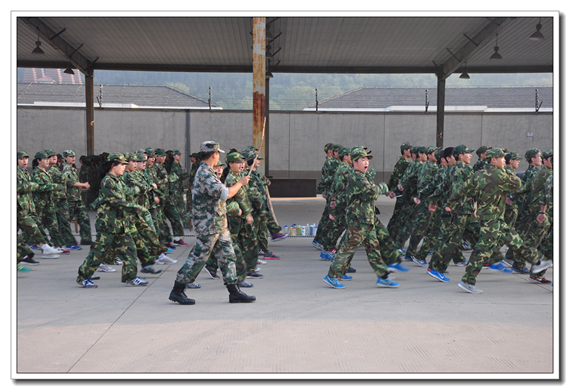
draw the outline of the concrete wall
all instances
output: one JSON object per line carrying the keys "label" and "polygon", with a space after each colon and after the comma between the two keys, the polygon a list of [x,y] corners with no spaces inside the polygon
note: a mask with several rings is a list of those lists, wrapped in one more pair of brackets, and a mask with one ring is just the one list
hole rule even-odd
{"label": "concrete wall", "polygon": [[[415,145],[436,145],[436,114],[410,113],[385,113],[271,112],[268,128],[270,175],[282,178],[320,178],[320,171],[325,158],[323,147],[326,142],[333,142],[348,146],[363,145],[372,149],[374,157],[370,165],[378,172],[377,181],[387,181],[394,165],[400,154],[399,145],[407,141]],[[116,109],[95,109],[95,153],[132,151],[147,147],[182,150],[184,167],[188,153],[186,135],[189,128],[189,152],[197,152],[201,141],[218,140],[225,151],[234,148],[240,150],[252,144],[252,113],[248,111],[207,111]],[[444,146],[463,144],[473,148],[483,145],[508,148],[522,154],[531,147],[544,149],[553,147],[553,113],[447,113],[444,124]],[[17,148],[33,155],[38,150],[51,148],[60,153],[71,148],[79,155],[86,154],[85,114],[82,109],[68,108],[37,108],[26,107],[17,109]],[[521,169],[526,168],[526,163],[521,163]],[[531,131],[535,136],[526,136]],[[474,155],[472,164],[478,159]]]}

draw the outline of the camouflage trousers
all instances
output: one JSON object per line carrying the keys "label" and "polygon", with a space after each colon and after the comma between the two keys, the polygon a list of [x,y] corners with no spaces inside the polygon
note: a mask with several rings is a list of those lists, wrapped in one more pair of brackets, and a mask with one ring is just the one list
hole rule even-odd
{"label": "camouflage trousers", "polygon": [[258,219],[264,218],[257,215],[253,215],[254,221],[252,224],[247,224],[244,219],[241,222],[238,233],[236,237],[236,244],[240,247],[246,268],[246,272],[254,271],[257,267],[257,261],[260,248],[260,241],[258,235],[258,231],[260,228]]}
{"label": "camouflage trousers", "polygon": [[25,243],[41,244],[46,243],[51,246],[51,243],[43,231],[39,227],[35,219],[31,216],[24,210],[18,208],[17,215],[17,228],[22,231],[21,240]]}
{"label": "camouflage trousers", "polygon": [[504,218],[505,222],[510,226],[514,228],[518,217],[518,208],[516,207],[507,207],[505,211]]}
{"label": "camouflage trousers", "polygon": [[55,208],[51,205],[47,205],[44,207],[38,207],[36,204],[36,209],[40,223],[38,225],[39,227],[47,229],[51,241],[55,247],[62,247],[66,245],[64,240],[62,239],[59,226]]}
{"label": "camouflage trousers", "polygon": [[[171,242],[167,240],[167,236],[164,230],[166,225],[165,218],[163,213],[162,208],[157,206],[149,210],[152,218],[154,228],[159,238],[160,242]],[[169,232],[168,226],[166,226],[166,230]]]}
{"label": "camouflage trousers", "polygon": [[383,260],[386,265],[394,264],[399,262],[399,255],[398,248],[389,233],[388,229],[383,225],[379,219],[376,219],[375,227],[376,231],[376,235],[378,240],[381,254]]}
{"label": "camouflage trousers", "polygon": [[268,242],[268,232],[272,236],[278,233],[282,229],[276,222],[271,212],[267,212],[264,216],[258,215],[254,220],[255,228],[257,236],[259,250],[262,250],[264,253],[269,251]]}
{"label": "camouflage trousers", "polygon": [[518,235],[516,231],[507,225],[503,219],[480,220],[480,237],[474,248],[472,255],[467,266],[466,272],[462,278],[463,282],[471,285],[475,285],[476,279],[484,264],[490,262],[494,251],[504,245],[507,245],[514,250],[516,256],[534,265],[538,262],[538,256],[530,247],[526,245],[522,238]]}
{"label": "camouflage trousers", "polygon": [[69,206],[66,198],[62,198],[57,202],[55,206],[58,222],[61,237],[65,245],[77,245],[77,242],[75,238],[72,233],[70,225],[70,217]]}
{"label": "camouflage trousers", "polygon": [[471,214],[455,214],[451,213],[449,217],[442,220],[441,230],[429,265],[430,268],[438,272],[444,272],[447,268],[451,260],[461,249],[462,238],[467,222],[472,216]]}
{"label": "camouflage trousers", "polygon": [[137,215],[133,216],[134,220],[134,224],[137,232],[144,241],[147,248],[152,256],[157,257],[161,254],[167,251],[168,249],[165,245],[160,243],[158,235],[154,227],[152,219],[149,212],[147,212],[142,215]]}
{"label": "camouflage trousers", "polygon": [[[436,214],[432,216],[431,222],[427,231],[425,234],[420,250],[418,250],[415,256],[417,258],[425,261],[430,251],[435,249],[437,243],[444,237],[442,231],[447,224],[451,222],[452,216],[449,212],[448,214],[443,208],[439,207],[434,213]],[[450,259],[456,264],[457,264],[466,260],[462,253],[461,249],[458,247]],[[434,265],[430,262],[430,268],[433,268]]]}
{"label": "camouflage trousers", "polygon": [[383,261],[378,238],[376,234],[376,229],[375,225],[349,225],[342,240],[336,256],[329,269],[328,276],[332,278],[341,278],[346,272],[350,261],[359,247],[364,244],[369,263],[377,277],[384,277],[390,273],[385,262]]}
{"label": "camouflage trousers", "polygon": [[314,240],[319,243],[323,240],[322,235],[324,234],[325,228],[325,227],[328,223],[329,219],[329,215],[331,212],[330,204],[331,200],[329,196],[326,196],[325,205],[322,215],[318,224],[318,228]]}
{"label": "camouflage trousers", "polygon": [[229,231],[225,230],[223,233],[201,236],[197,236],[193,249],[185,263],[180,269],[177,274],[176,281],[185,284],[193,283],[199,273],[207,263],[210,255],[214,256],[222,273],[224,283],[227,284],[235,283],[237,279],[236,262],[236,257]]}
{"label": "camouflage trousers", "polygon": [[33,257],[34,255],[33,251],[32,251],[26,243],[24,238],[22,234],[19,234],[17,238],[17,261],[18,263],[23,260],[24,256],[29,256]]}
{"label": "camouflage trousers", "polygon": [[94,273],[103,261],[108,252],[114,253],[123,254],[123,261],[121,281],[126,282],[127,280],[134,279],[137,275],[137,251],[136,246],[132,237],[128,232],[124,233],[116,233],[98,232],[98,236],[83,264],[79,267],[77,281],[79,282],[91,278]]}
{"label": "camouflage trousers", "polygon": [[[544,255],[546,259],[552,259],[552,252],[548,253],[547,249],[546,253],[541,251],[545,249],[542,245],[542,243],[547,241],[548,236],[552,234],[552,227],[551,220],[548,216],[545,221],[541,223],[534,218],[530,224],[524,230],[519,232],[524,241],[530,248],[539,252],[539,256]],[[536,274],[531,271],[530,276],[537,277],[543,277],[547,270],[545,270]],[[514,264],[520,263],[516,255],[514,257],[515,261]],[[547,242],[546,247],[548,250],[548,244]]]}
{"label": "camouflage trousers", "polygon": [[92,243],[92,236],[90,219],[86,207],[82,201],[68,201],[69,213],[69,220],[71,221],[76,220],[80,228],[80,236],[81,244]]}
{"label": "camouflage trousers", "polygon": [[399,220],[400,220],[402,213],[402,209],[405,202],[404,198],[401,196],[396,198],[396,201],[393,213],[388,223],[387,228],[391,237],[395,238],[400,226]]}
{"label": "camouflage trousers", "polygon": [[403,248],[406,242],[410,236],[414,226],[415,220],[418,210],[418,206],[412,199],[408,199],[410,200],[402,206],[401,217],[399,221],[399,225],[395,234],[394,241],[398,248]]}
{"label": "camouflage trousers", "polygon": [[177,205],[169,199],[165,202],[163,211],[166,218],[169,221],[172,228],[172,235],[170,235],[170,230],[168,230],[168,238],[169,238],[168,242],[172,241],[172,236],[179,237],[184,236],[184,231],[181,216],[179,213]]}
{"label": "camouflage trousers", "polygon": [[433,213],[429,211],[429,206],[428,202],[422,202],[418,207],[418,209],[411,234],[409,243],[406,252],[406,256],[411,257],[416,255],[417,248],[423,238],[426,234],[430,227],[431,222]]}
{"label": "camouflage trousers", "polygon": [[331,213],[336,220],[333,220],[329,218],[319,230],[322,229],[319,242],[323,247],[324,251],[329,251],[335,248],[339,239],[346,227],[346,219],[343,213],[339,212],[334,209],[331,209]]}
{"label": "camouflage trousers", "polygon": [[[234,250],[236,258],[236,276],[238,281],[245,281],[247,274],[247,270],[246,263],[243,256],[242,252],[237,242],[237,235],[231,235]],[[207,262],[207,266],[215,270],[219,268],[215,257],[211,253]]]}

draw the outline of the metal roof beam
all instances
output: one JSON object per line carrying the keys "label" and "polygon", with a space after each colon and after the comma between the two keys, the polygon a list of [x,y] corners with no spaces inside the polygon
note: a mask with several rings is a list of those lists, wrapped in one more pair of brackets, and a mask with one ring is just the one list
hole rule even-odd
{"label": "metal roof beam", "polygon": [[[39,33],[43,40],[47,43],[66,59],[66,61],[58,62],[58,68],[67,67],[71,62],[72,66],[85,74],[93,74],[93,63],[88,59],[78,52],[78,48],[75,48],[59,35],[66,30],[56,32],[43,22],[41,18],[30,17],[21,19],[29,26],[32,31]],[[18,62],[18,66],[29,66],[29,64]],[[37,66],[47,67],[42,64]]]}
{"label": "metal roof beam", "polygon": [[[467,37],[468,42],[463,46],[454,54],[450,52],[453,55],[441,66],[443,78],[447,78],[452,74],[460,67],[462,63],[467,61],[471,56],[477,52],[498,33],[508,25],[514,18],[492,18],[486,26],[473,37]],[[469,72],[474,72],[471,68]]]}

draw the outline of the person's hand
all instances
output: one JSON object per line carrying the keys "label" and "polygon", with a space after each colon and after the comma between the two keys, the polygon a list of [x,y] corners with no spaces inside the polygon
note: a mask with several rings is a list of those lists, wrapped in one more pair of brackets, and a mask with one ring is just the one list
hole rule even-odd
{"label": "person's hand", "polygon": [[399,185],[397,186],[400,191],[403,191],[404,189],[404,188],[401,184],[397,184]]}
{"label": "person's hand", "polygon": [[330,206],[331,208],[335,208],[336,204],[337,203],[333,200],[332,202],[331,200]]}
{"label": "person's hand", "polygon": [[433,204],[431,204],[428,206],[428,210],[433,213],[434,212],[436,211],[437,207],[437,205]]}
{"label": "person's hand", "polygon": [[336,218],[330,214],[329,215],[329,219],[333,220],[331,221],[336,221]]}
{"label": "person's hand", "polygon": [[250,225],[253,223],[253,216],[252,218],[251,214],[248,214],[246,217],[246,222],[249,226]]}
{"label": "person's hand", "polygon": [[160,202],[160,201],[159,197],[155,196],[154,198],[154,202],[157,204],[161,203]]}
{"label": "person's hand", "polygon": [[416,204],[420,204],[421,203],[420,199],[419,199],[416,197],[413,198],[413,199]]}
{"label": "person's hand", "polygon": [[239,181],[240,184],[242,184],[242,186],[248,185],[249,182],[251,177],[247,175],[243,176]]}
{"label": "person's hand", "polygon": [[506,204],[508,205],[512,205],[513,202],[512,201],[510,198],[506,198]]}
{"label": "person's hand", "polygon": [[539,223],[543,223],[546,219],[546,215],[544,214],[538,214],[537,219],[537,220]]}
{"label": "person's hand", "polygon": [[395,192],[391,192],[388,194],[391,199],[394,199],[396,196]]}
{"label": "person's hand", "polygon": [[452,212],[452,209],[448,206],[444,208],[446,209],[445,210],[450,213]]}
{"label": "person's hand", "polygon": [[156,183],[152,183],[152,187],[155,189],[158,189],[158,187]]}
{"label": "person's hand", "polygon": [[322,192],[322,197],[325,198],[326,198],[326,193],[324,192]]}
{"label": "person's hand", "polygon": [[89,188],[90,190],[90,184],[88,182],[84,182],[86,183],[83,183],[83,187],[88,190]]}

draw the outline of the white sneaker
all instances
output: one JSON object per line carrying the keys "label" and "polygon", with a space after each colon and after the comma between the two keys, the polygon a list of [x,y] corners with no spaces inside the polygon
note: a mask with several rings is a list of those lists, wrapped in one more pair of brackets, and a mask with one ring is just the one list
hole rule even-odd
{"label": "white sneaker", "polygon": [[102,263],[97,270],[97,271],[102,272],[114,272],[117,270],[115,269],[110,267],[105,264]]}
{"label": "white sneaker", "polygon": [[117,257],[116,259],[115,257],[114,264],[117,265],[122,265],[123,263],[121,259]]}
{"label": "white sneaker", "polygon": [[552,267],[553,265],[552,261],[550,260],[546,260],[548,261],[542,261],[539,263],[534,265],[531,269],[533,273],[538,273],[542,271]]}
{"label": "white sneaker", "polygon": [[45,254],[45,253],[41,255],[41,258],[48,259],[55,259],[60,257],[60,255],[59,253],[53,254]]}
{"label": "white sneaker", "polygon": [[42,248],[43,254],[46,255],[60,254],[63,253],[63,250],[54,248],[46,244],[44,244],[44,245]]}
{"label": "white sneaker", "polygon": [[260,269],[258,266],[255,270],[255,272],[261,271],[260,270]]}
{"label": "white sneaker", "polygon": [[262,265],[267,264],[267,261],[266,261],[259,259],[257,260],[257,264],[261,264]]}
{"label": "white sneaker", "polygon": [[159,257],[155,262],[155,263],[160,265],[169,264],[174,264],[178,261],[173,259],[172,259],[167,256],[163,253],[159,256]]}

